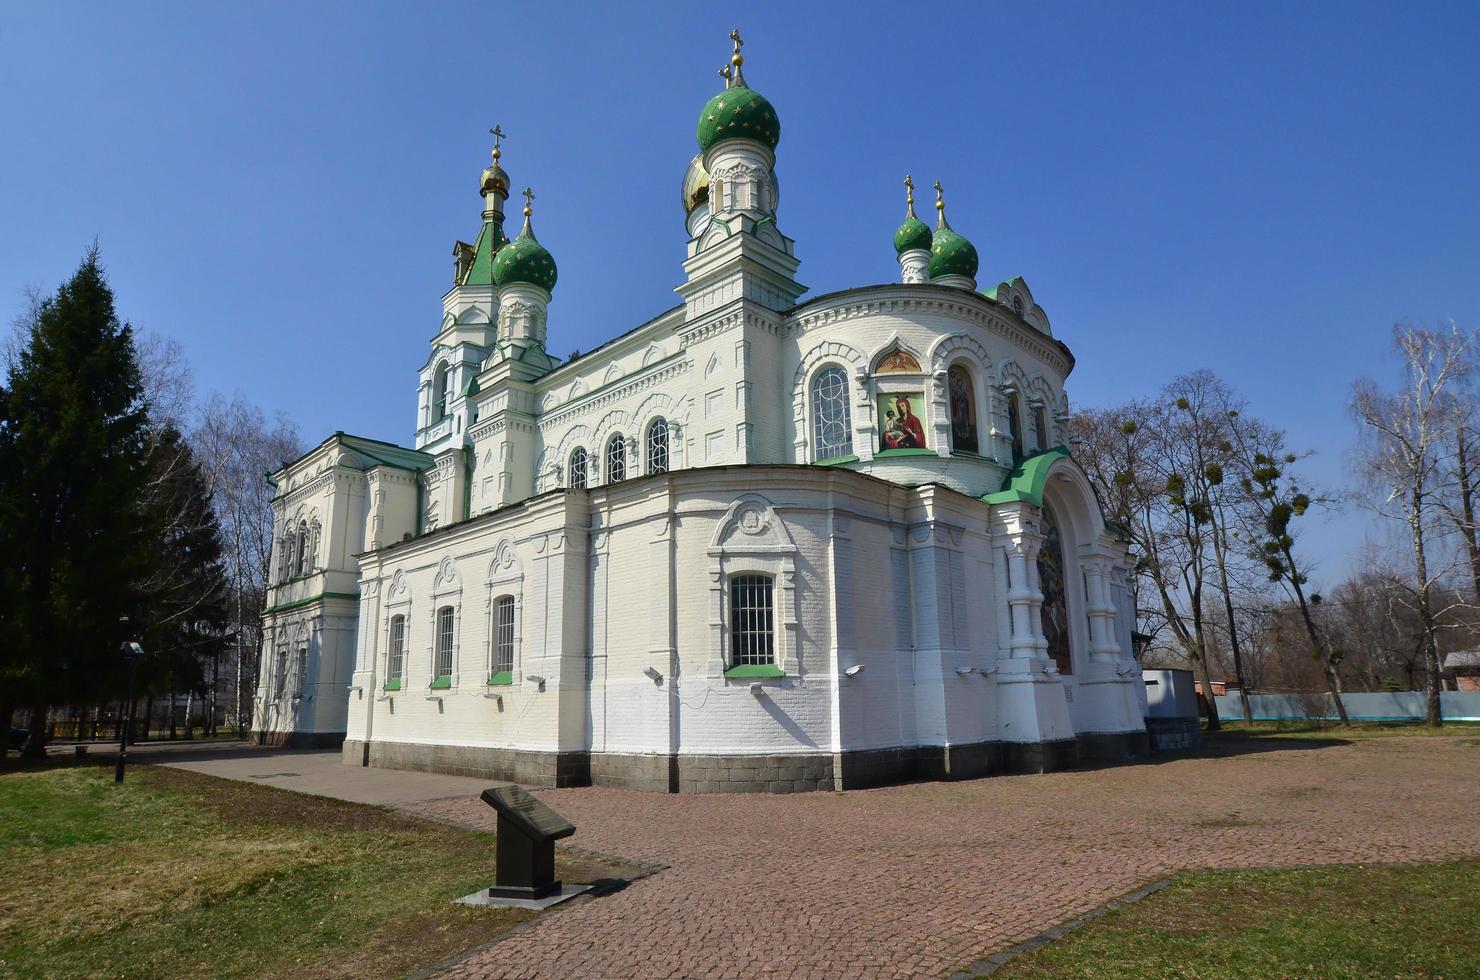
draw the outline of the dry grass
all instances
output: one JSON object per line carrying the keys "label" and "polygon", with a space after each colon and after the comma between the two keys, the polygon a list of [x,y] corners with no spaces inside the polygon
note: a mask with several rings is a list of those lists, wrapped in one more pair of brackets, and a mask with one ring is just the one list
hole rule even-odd
{"label": "dry grass", "polygon": [[[494,837],[386,810],[163,768],[137,767],[122,787],[113,786],[110,770],[81,766],[13,772],[0,777],[0,967],[0,974],[19,976],[396,976],[456,954],[532,917],[523,911],[456,907],[451,900],[491,883]],[[588,881],[624,875],[628,869],[566,858],[558,869],[566,881]]]}

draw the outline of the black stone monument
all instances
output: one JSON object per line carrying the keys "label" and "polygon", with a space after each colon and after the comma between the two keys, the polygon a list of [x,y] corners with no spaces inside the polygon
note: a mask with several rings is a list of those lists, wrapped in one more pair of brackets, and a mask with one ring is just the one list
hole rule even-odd
{"label": "black stone monument", "polygon": [[493,897],[539,900],[561,892],[561,882],[554,877],[554,841],[573,835],[575,826],[519,786],[510,785],[486,789],[480,797],[497,811],[496,884],[488,889],[488,896]]}

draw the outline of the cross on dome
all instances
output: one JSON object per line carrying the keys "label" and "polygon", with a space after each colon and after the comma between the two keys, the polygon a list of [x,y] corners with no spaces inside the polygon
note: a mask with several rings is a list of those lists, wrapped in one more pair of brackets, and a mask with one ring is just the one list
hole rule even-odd
{"label": "cross on dome", "polygon": [[494,136],[494,146],[492,150],[492,156],[495,161],[499,160],[501,156],[500,141],[508,135],[503,132],[500,125],[496,123],[494,127],[487,131]]}

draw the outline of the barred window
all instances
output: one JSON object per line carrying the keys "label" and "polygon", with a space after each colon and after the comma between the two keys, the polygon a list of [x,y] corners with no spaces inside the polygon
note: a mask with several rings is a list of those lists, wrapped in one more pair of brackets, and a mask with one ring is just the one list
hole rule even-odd
{"label": "barred window", "polygon": [[577,448],[571,455],[569,465],[569,486],[573,489],[586,489],[588,484],[588,452],[583,448]]}
{"label": "barred window", "polygon": [[852,435],[846,371],[840,366],[832,365],[819,372],[813,379],[811,396],[813,419],[813,461],[823,461],[852,454]]}
{"label": "barred window", "polygon": [[666,419],[658,418],[649,428],[647,436],[647,451],[648,473],[653,474],[667,473],[669,466],[669,426]]}
{"label": "barred window", "polygon": [[390,631],[387,675],[387,679],[399,679],[403,676],[405,645],[405,615],[395,615],[390,622]]}
{"label": "barred window", "polygon": [[619,434],[611,437],[607,445],[606,456],[607,483],[615,483],[622,481],[625,477],[625,439]]}
{"label": "barred window", "polygon": [[442,606],[437,613],[437,632],[435,654],[435,678],[450,677],[452,673],[454,612],[452,606]]}
{"label": "barred window", "polygon": [[732,655],[732,666],[771,664],[775,663],[773,620],[773,578],[765,575],[743,575],[733,577],[730,582],[730,600]]}
{"label": "barred window", "polygon": [[499,598],[496,604],[495,629],[495,654],[494,673],[511,672],[513,668],[514,640],[514,621],[515,603],[513,597],[507,595]]}

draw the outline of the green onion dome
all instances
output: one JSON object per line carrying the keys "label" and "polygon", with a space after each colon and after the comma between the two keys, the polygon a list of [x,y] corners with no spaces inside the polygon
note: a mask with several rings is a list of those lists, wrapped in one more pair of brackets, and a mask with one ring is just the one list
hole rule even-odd
{"label": "green onion dome", "polygon": [[526,283],[538,286],[548,292],[552,291],[557,280],[558,272],[553,256],[535,239],[530,222],[531,210],[527,205],[524,210],[525,222],[522,230],[515,240],[500,248],[493,261],[493,277],[496,286],[501,287],[513,283]]}
{"label": "green onion dome", "polygon": [[970,241],[947,227],[934,232],[928,268],[929,277],[933,280],[948,275],[960,275],[974,279],[978,270],[979,262],[977,251]]}
{"label": "green onion dome", "polygon": [[750,139],[763,143],[773,151],[780,139],[780,122],[772,105],[764,96],[740,82],[715,96],[706,103],[699,117],[697,128],[697,138],[701,154],[707,151],[713,146],[727,139]]}
{"label": "green onion dome", "polygon": [[928,226],[911,213],[896,232],[893,240],[895,249],[897,254],[902,254],[907,251],[921,249],[928,250],[932,248],[932,232]]}

